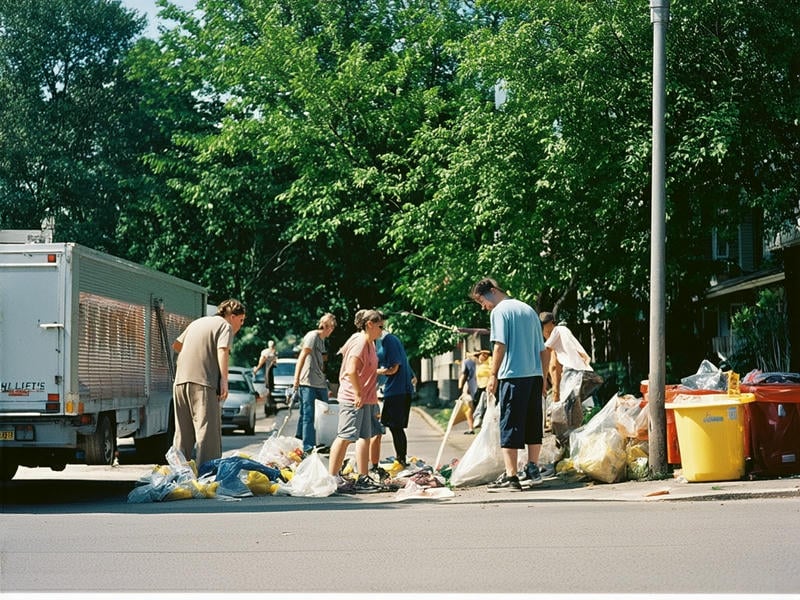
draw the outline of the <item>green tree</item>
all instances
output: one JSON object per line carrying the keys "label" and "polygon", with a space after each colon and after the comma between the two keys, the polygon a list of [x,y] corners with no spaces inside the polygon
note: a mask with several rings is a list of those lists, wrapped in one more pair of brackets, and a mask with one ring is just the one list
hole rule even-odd
{"label": "green tree", "polygon": [[138,145],[138,94],[125,78],[124,59],[135,38],[144,26],[144,20],[121,6],[118,0],[0,0],[0,94],[4,100],[0,106],[0,227],[36,229],[47,216],[54,219],[58,239],[80,242],[101,249],[116,251],[115,232],[119,212],[133,193],[132,180],[137,176],[136,158],[142,148]]}

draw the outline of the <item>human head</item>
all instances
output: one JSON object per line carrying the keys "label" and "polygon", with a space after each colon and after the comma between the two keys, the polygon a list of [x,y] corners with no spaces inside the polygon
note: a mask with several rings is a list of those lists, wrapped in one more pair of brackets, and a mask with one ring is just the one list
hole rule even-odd
{"label": "human head", "polygon": [[337,325],[337,321],[335,316],[331,313],[325,313],[320,319],[318,323],[318,328],[320,332],[321,337],[325,338],[331,335]]}
{"label": "human head", "polygon": [[474,353],[475,358],[481,363],[485,361],[490,357],[491,353],[489,350],[481,350],[479,351]]}
{"label": "human head", "polygon": [[376,310],[359,310],[356,314],[354,320],[354,324],[356,328],[365,332],[371,341],[379,338],[383,330],[384,315]]}
{"label": "human head", "polygon": [[539,313],[539,316],[542,327],[543,335],[547,339],[555,326],[555,322],[553,313],[544,311]]}
{"label": "human head", "polygon": [[486,310],[492,310],[506,295],[500,288],[498,283],[493,278],[483,278],[472,286],[471,295],[473,300]]}
{"label": "human head", "polygon": [[268,348],[272,349],[275,345],[275,342],[273,340],[269,340],[268,343]]}
{"label": "human head", "polygon": [[243,304],[237,300],[233,299],[228,299],[219,304],[217,308],[217,316],[220,316],[226,319],[231,325],[234,334],[237,333],[243,324],[246,314],[246,310]]}

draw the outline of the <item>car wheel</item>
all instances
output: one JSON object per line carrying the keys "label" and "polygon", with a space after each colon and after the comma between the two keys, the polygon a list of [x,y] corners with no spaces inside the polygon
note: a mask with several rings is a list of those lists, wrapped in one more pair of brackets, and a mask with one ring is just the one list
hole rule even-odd
{"label": "car wheel", "polygon": [[250,414],[250,419],[248,424],[244,430],[246,435],[251,435],[251,436],[255,434],[255,424],[256,418],[254,409]]}

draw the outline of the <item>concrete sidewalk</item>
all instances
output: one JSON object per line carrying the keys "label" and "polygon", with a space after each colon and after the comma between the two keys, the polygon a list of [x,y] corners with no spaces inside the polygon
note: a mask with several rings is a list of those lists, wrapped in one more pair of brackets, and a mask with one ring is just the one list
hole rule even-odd
{"label": "concrete sidewalk", "polygon": [[[503,498],[523,498],[527,501],[626,501],[705,500],[721,501],[731,499],[800,497],[800,476],[753,481],[687,482],[676,473],[676,478],[654,481],[632,481],[610,484],[595,482],[567,482],[557,477],[546,478],[541,485],[522,492],[488,492],[485,485],[455,489],[456,501],[477,502],[490,502]],[[409,454],[416,454],[432,465],[444,435],[441,427],[422,407],[413,407],[407,433],[409,441]],[[444,464],[454,458],[461,458],[475,437],[464,435],[466,424],[462,423],[455,426],[448,439],[442,458]],[[392,448],[388,435],[384,440],[383,455]]]}

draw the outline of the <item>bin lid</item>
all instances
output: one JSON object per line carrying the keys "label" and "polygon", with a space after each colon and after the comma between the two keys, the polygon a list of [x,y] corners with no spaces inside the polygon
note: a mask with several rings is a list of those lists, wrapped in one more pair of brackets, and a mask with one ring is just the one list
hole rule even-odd
{"label": "bin lid", "polygon": [[665,403],[665,409],[696,408],[704,408],[726,406],[733,406],[746,403],[755,402],[755,395],[750,393],[745,393],[737,395],[730,395],[723,393],[718,394],[695,395],[685,394],[679,394],[674,397],[672,402]]}

